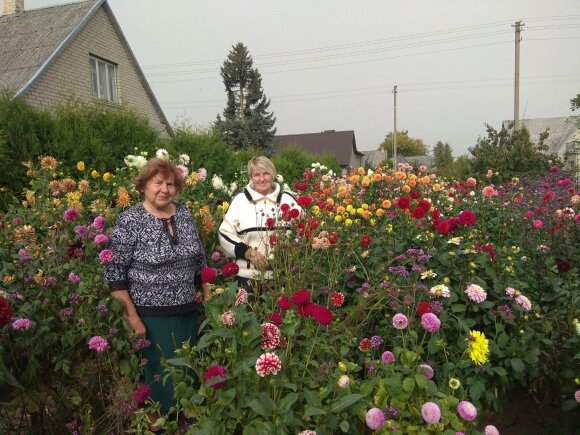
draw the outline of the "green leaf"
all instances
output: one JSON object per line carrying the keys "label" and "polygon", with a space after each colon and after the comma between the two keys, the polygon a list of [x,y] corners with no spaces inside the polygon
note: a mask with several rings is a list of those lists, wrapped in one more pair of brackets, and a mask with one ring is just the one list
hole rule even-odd
{"label": "green leaf", "polygon": [[268,417],[272,416],[273,412],[276,407],[274,403],[270,397],[265,393],[263,392],[258,394],[258,398],[255,399],[250,402],[249,405],[255,412],[263,416]]}
{"label": "green leaf", "polygon": [[510,363],[514,371],[518,373],[522,372],[525,370],[525,366],[522,360],[518,358],[512,358],[510,361]]}
{"label": "green leaf", "polygon": [[278,406],[278,409],[279,413],[285,413],[290,410],[291,407],[296,401],[299,397],[299,393],[289,393],[284,396],[280,402]]}
{"label": "green leaf", "polygon": [[411,393],[412,393],[415,387],[415,380],[412,378],[405,378],[403,382],[403,387],[404,391],[410,394]]}
{"label": "green leaf", "polygon": [[427,378],[422,374],[415,374],[414,378],[417,385],[421,390],[425,390],[427,387]]}
{"label": "green leaf", "polygon": [[482,396],[485,391],[485,387],[483,383],[484,382],[475,382],[469,389],[469,395],[473,401],[478,401]]}
{"label": "green leaf", "polygon": [[323,415],[327,412],[322,409],[314,407],[307,407],[305,413],[304,411],[304,416],[307,417],[309,417],[317,415]]}
{"label": "green leaf", "polygon": [[342,410],[355,403],[363,397],[365,397],[361,394],[351,394],[341,398],[333,404],[330,408],[330,413],[336,413]]}
{"label": "green leaf", "polygon": [[451,307],[451,311],[455,313],[465,312],[466,308],[466,305],[464,304],[452,304]]}

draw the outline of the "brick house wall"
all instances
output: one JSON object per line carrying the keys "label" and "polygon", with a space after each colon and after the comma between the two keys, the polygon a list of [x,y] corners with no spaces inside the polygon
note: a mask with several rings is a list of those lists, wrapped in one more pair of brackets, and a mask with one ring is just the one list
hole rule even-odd
{"label": "brick house wall", "polygon": [[89,55],[94,55],[117,65],[117,83],[118,103],[110,103],[100,100],[110,108],[125,106],[136,108],[141,115],[148,119],[151,126],[158,131],[161,138],[169,138],[168,130],[164,124],[163,119],[156,108],[143,85],[130,54],[102,6],[55,60],[26,92],[23,97],[30,105],[42,108],[50,108],[58,104],[71,95],[83,102],[89,102],[96,100],[92,94],[92,87]]}

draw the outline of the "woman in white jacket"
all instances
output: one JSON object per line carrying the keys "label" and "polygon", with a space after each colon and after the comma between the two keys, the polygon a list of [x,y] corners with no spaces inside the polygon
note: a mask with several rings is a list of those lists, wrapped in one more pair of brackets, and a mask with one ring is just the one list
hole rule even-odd
{"label": "woman in white jacket", "polygon": [[229,257],[234,258],[239,268],[237,279],[240,286],[250,287],[250,280],[271,279],[272,271],[268,269],[267,260],[271,250],[271,237],[276,231],[286,226],[291,219],[300,216],[301,209],[292,193],[283,190],[279,184],[273,181],[276,176],[276,170],[271,160],[263,156],[256,156],[249,161],[247,167],[250,181],[243,191],[234,197],[227,211],[219,228],[219,241],[222,248]]}

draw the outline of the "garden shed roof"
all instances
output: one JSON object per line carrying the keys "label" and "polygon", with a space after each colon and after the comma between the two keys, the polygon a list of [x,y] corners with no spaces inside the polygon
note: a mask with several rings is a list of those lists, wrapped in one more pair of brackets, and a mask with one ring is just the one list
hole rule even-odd
{"label": "garden shed roof", "polygon": [[279,135],[275,136],[274,151],[279,152],[291,145],[296,145],[308,152],[319,155],[327,153],[335,154],[338,164],[343,167],[350,165],[352,154],[363,156],[361,152],[356,149],[356,143],[354,130],[342,131],[328,130],[318,133],[295,134],[287,135]]}

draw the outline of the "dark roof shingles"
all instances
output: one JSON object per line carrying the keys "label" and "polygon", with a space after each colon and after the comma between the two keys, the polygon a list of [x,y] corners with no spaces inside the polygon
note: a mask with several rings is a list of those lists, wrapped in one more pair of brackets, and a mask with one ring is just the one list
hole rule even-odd
{"label": "dark roof shingles", "polygon": [[5,88],[14,92],[20,91],[57,49],[62,42],[70,35],[86,16],[96,1],[93,0],[39,9],[30,10],[14,15],[0,16],[0,88]]}
{"label": "dark roof shingles", "polygon": [[275,138],[274,151],[278,152],[294,143],[308,152],[319,155],[326,153],[332,153],[336,155],[339,165],[344,166],[350,165],[350,159],[352,154],[363,155],[356,148],[356,144],[353,130],[347,131],[327,131],[319,133],[314,133],[287,135],[277,135]]}

